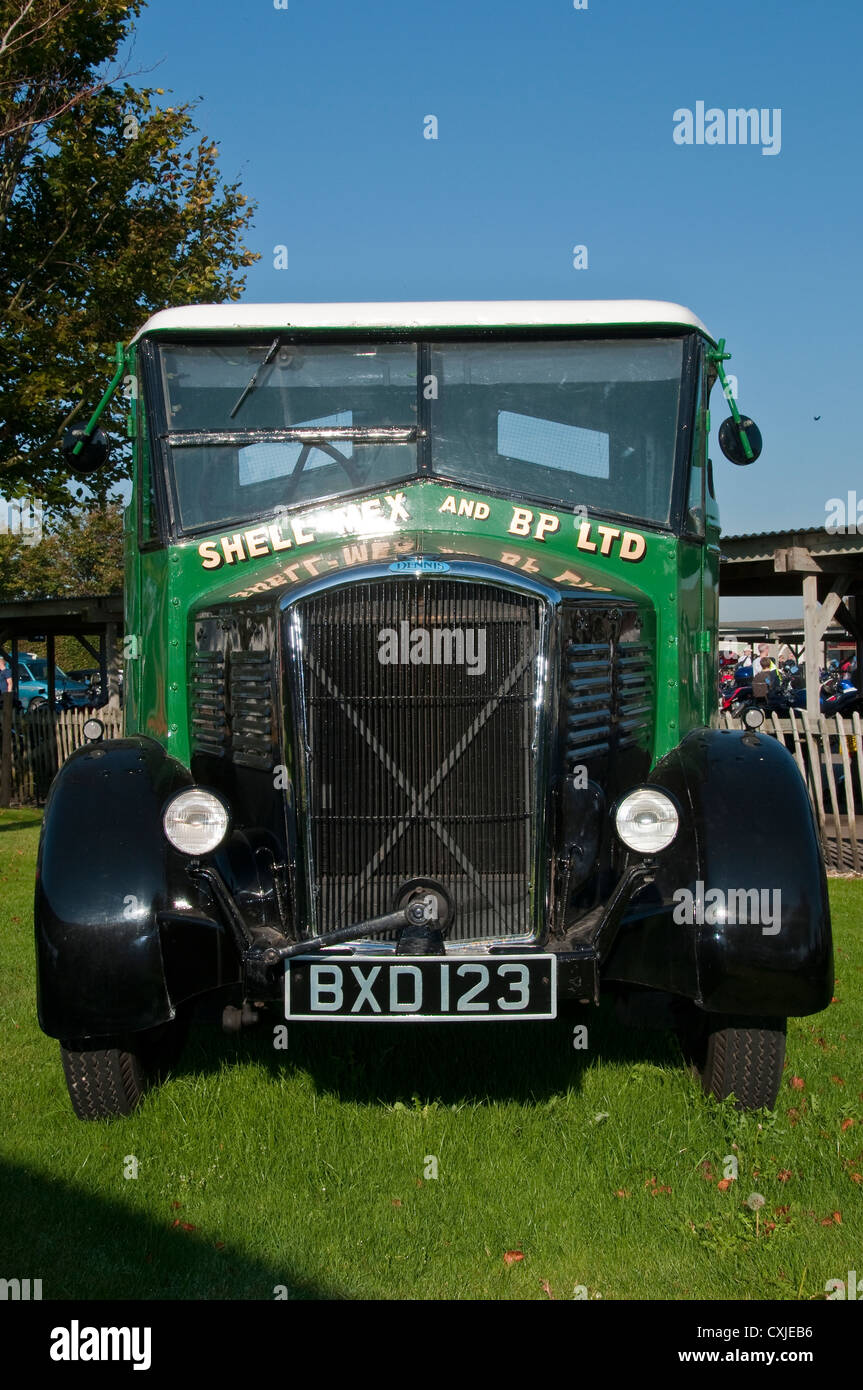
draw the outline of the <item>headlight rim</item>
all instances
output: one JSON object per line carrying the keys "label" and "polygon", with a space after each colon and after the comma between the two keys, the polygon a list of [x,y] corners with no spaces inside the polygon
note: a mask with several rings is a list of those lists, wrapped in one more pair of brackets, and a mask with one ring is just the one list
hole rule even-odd
{"label": "headlight rim", "polygon": [[[171,848],[189,860],[204,857],[215,852],[225,844],[233,829],[233,818],[230,805],[221,793],[211,788],[196,783],[178,789],[169,796],[164,803],[161,812],[161,821],[162,831]],[[225,827],[220,837],[211,847],[204,849],[190,850],[176,843],[168,832],[167,825],[167,817],[169,810],[180,798],[190,794],[203,794],[211,798],[220,805],[225,814]]]}
{"label": "headlight rim", "polygon": [[[611,819],[618,842],[628,852],[648,857],[665,853],[674,846],[678,839],[682,820],[681,807],[677,798],[666,788],[657,784],[643,783],[629,789],[618,798],[611,809]],[[630,844],[621,833],[618,822],[618,815],[626,801],[640,793],[647,793],[664,798],[674,810],[676,822],[673,834],[667,843],[657,848],[649,848]]]}

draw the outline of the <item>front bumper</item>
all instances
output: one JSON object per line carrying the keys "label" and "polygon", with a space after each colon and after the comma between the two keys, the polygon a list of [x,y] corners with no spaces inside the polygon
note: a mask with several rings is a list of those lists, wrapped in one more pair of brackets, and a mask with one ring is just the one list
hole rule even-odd
{"label": "front bumper", "polygon": [[[436,953],[462,962],[502,956],[555,955],[559,998],[599,1003],[601,968],[611,950],[632,899],[654,881],[654,868],[649,862],[627,867],[607,901],[582,917],[563,936],[543,941],[484,942],[444,942]],[[206,881],[232,937],[239,956],[244,997],[260,1002],[274,1002],[283,998],[285,961],[294,956],[337,953],[343,960],[347,954],[360,961],[367,955],[398,954],[398,941],[373,939],[377,935],[410,928],[405,913],[392,913],[373,922],[361,923],[321,938],[291,942],[273,927],[248,928],[222,879],[214,867],[198,868],[194,874]]]}

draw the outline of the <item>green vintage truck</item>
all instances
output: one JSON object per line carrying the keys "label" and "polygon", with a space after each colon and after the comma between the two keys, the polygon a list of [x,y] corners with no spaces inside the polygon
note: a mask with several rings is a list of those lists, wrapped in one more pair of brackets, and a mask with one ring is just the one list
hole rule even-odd
{"label": "green vintage truck", "polygon": [[[436,1025],[554,1019],[562,1005],[616,994],[624,1025],[652,1015],[673,1025],[707,1092],[749,1108],[774,1104],[783,1066],[786,1017],[821,1011],[832,997],[832,951],[824,866],[806,790],[790,755],[756,730],[718,731],[715,712],[719,519],[707,446],[710,392],[728,354],[689,310],[663,302],[572,302],[202,305],[158,312],[118,354],[116,377],[88,425],[68,432],[65,465],[85,477],[104,464],[109,443],[97,420],[115,386],[127,382],[135,482],[127,517],[125,737],[103,741],[98,722],[55,780],[45,812],[35,904],[40,1026],[58,1040],[73,1107],[82,1119],[130,1113],[175,1048],[191,1003],[211,995],[233,1029],[267,1011],[297,1023]],[[755,460],[761,436],[733,401],[719,443],[735,465]],[[763,788],[770,815],[753,809]]]}

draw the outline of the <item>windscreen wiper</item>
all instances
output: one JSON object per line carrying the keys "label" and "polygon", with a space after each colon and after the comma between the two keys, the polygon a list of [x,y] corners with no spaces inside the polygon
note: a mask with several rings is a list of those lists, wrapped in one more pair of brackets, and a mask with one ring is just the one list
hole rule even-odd
{"label": "windscreen wiper", "polygon": [[247,397],[255,390],[259,376],[262,370],[271,363],[281,345],[281,335],[278,335],[274,340],[261,363],[257,367],[252,377],[230,413],[229,418],[234,419]]}

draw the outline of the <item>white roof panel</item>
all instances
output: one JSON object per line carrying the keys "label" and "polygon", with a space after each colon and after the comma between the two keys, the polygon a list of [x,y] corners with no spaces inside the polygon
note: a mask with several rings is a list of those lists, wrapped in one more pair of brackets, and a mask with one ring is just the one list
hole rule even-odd
{"label": "white roof panel", "polygon": [[133,342],[144,334],[158,332],[317,329],[400,329],[553,326],[608,326],[649,325],[694,328],[713,341],[712,335],[691,311],[675,303],[643,300],[527,300],[523,301],[463,301],[255,304],[246,302],[169,308],[153,315],[136,334]]}

